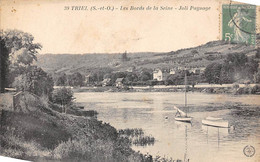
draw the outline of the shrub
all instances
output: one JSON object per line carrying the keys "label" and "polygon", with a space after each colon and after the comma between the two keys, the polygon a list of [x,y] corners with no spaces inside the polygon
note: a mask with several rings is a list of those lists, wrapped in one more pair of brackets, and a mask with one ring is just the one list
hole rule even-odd
{"label": "shrub", "polygon": [[52,78],[45,72],[40,68],[35,66],[34,66],[27,68],[27,72],[24,74],[17,76],[14,83],[12,84],[18,89],[16,90],[24,91],[28,91],[39,96],[41,96],[45,95],[49,97],[50,97],[53,90],[53,86],[54,84]]}
{"label": "shrub", "polygon": [[253,86],[251,90],[251,94],[256,94],[260,92],[260,86],[256,85],[254,86]]}
{"label": "shrub", "polygon": [[69,88],[68,88],[62,87],[64,88],[60,88],[55,90],[54,91],[52,95],[52,100],[54,103],[62,105],[63,107],[66,106],[64,107],[71,105],[72,103],[73,97],[73,93],[71,89]]}
{"label": "shrub", "polygon": [[239,88],[239,84],[235,83],[231,86],[235,89]]}

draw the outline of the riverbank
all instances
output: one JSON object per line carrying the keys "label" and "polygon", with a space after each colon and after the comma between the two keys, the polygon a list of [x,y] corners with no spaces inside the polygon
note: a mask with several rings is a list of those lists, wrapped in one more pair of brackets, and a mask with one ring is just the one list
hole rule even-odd
{"label": "riverbank", "polygon": [[[224,93],[237,95],[242,94],[260,94],[260,85],[258,84],[225,84],[221,85],[215,84],[207,84],[203,85],[197,85],[193,86],[189,85],[187,89],[189,91],[207,93],[217,93],[215,94]],[[77,87],[73,88],[74,93],[75,92],[183,92],[185,87],[183,86],[185,85],[177,85],[175,86],[171,85],[165,86],[167,85],[158,85],[154,86],[134,86],[122,88],[118,88],[113,86],[97,87]]]}
{"label": "riverbank", "polygon": [[127,161],[152,161],[152,156],[143,155],[131,149],[130,145],[126,139],[120,137],[116,129],[109,124],[98,120],[92,117],[79,116],[61,113],[56,110],[47,102],[28,93],[25,93],[20,101],[20,107],[14,110],[10,105],[12,104],[1,104],[1,113],[0,117],[1,123],[0,132],[0,155],[15,158],[34,161],[45,161],[49,160],[56,161]]}
{"label": "riverbank", "polygon": [[142,144],[144,143],[154,142],[154,138],[149,136],[142,136],[137,140],[133,140],[129,143],[130,138],[123,136],[122,138],[122,132],[118,131],[113,127],[110,124],[97,120],[95,116],[82,114],[78,107],[72,111],[73,107],[65,114],[60,112],[62,108],[57,105],[51,104],[44,99],[25,92],[20,101],[20,105],[17,109],[13,109],[11,101],[12,101],[12,93],[7,93],[0,96],[5,102],[1,102],[0,108],[1,108],[0,118],[1,122],[0,132],[0,155],[15,158],[34,161],[89,161],[159,161],[157,160],[172,161],[163,157],[155,158],[148,154],[142,154],[131,149],[131,144],[138,142]]}

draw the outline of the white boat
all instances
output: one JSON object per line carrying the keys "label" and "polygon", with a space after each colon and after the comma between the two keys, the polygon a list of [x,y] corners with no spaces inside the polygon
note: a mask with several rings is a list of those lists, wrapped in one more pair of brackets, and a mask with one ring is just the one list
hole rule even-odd
{"label": "white boat", "polygon": [[[174,107],[176,110],[177,108],[177,114],[176,112],[175,119],[176,121],[187,122],[191,122],[192,118],[193,117],[188,116],[187,114],[187,109],[184,110],[186,111],[186,112],[181,111],[180,109],[175,106]],[[185,109],[186,107],[187,103],[187,94],[186,90],[187,82],[187,77],[185,72]]]}
{"label": "white boat", "polygon": [[206,119],[202,120],[202,124],[210,126],[218,127],[229,128],[230,126],[229,127],[229,122],[226,120],[221,119],[223,118],[208,117]]}
{"label": "white boat", "polygon": [[175,120],[178,121],[187,122],[191,122],[192,118],[193,117],[186,116],[188,117],[184,116],[178,116],[180,117],[175,117]]}

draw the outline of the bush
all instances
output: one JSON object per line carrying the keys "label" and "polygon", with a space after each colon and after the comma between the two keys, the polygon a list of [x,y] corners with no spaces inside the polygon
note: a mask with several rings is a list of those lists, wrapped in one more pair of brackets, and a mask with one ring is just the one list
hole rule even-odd
{"label": "bush", "polygon": [[65,159],[78,160],[83,161],[81,160],[94,161],[112,161],[113,157],[113,151],[114,151],[112,142],[106,142],[101,140],[97,140],[93,142],[84,139],[78,140],[73,140],[69,140],[61,143],[54,149],[53,153],[54,159]]}
{"label": "bush", "polygon": [[231,86],[235,89],[239,88],[239,84],[235,83]]}
{"label": "bush", "polygon": [[64,106],[68,106],[72,104],[73,97],[73,93],[71,89],[70,88],[62,87],[64,88],[60,88],[55,90],[54,91],[52,95],[52,100],[54,103],[62,105],[64,108]]}
{"label": "bush", "polygon": [[260,86],[256,85],[253,87],[252,86],[251,93],[252,94],[256,94],[260,92]]}
{"label": "bush", "polygon": [[41,96],[45,95],[49,97],[50,97],[53,90],[53,86],[54,84],[52,78],[45,72],[40,68],[35,66],[33,66],[26,69],[27,72],[17,77],[16,78],[14,83],[12,84],[18,89],[16,90],[24,91],[28,91],[39,96]]}

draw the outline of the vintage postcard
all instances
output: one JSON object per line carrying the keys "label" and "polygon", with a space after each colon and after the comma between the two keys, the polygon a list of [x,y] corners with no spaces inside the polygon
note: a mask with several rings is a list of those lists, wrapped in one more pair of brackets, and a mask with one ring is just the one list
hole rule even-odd
{"label": "vintage postcard", "polygon": [[260,28],[260,6],[227,0],[81,0],[0,0],[0,91],[0,155],[2,159],[11,158],[29,161],[51,161],[124,162],[260,162]]}

